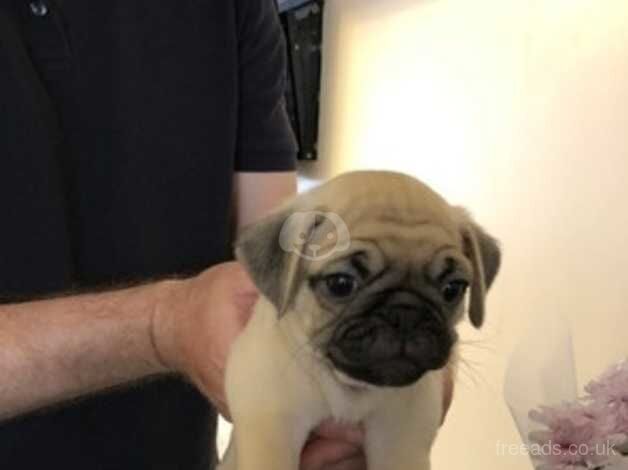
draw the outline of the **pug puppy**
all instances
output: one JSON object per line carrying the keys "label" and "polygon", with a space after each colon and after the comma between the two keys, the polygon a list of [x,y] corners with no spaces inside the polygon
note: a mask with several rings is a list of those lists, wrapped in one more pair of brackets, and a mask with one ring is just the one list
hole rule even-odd
{"label": "pug puppy", "polygon": [[500,262],[500,251],[495,240],[481,229],[462,208],[452,206],[422,182],[403,174],[381,171],[348,172],[290,201],[244,231],[236,243],[236,258],[243,264],[262,293],[250,321],[232,346],[226,369],[225,390],[234,425],[232,440],[219,470],[298,470],[300,454],[311,431],[328,418],[348,423],[362,423],[365,430],[365,451],[369,470],[429,470],[430,450],[441,422],[443,372],[455,363],[456,328],[468,303],[469,320],[477,329],[483,324],[486,291],[496,276]]}

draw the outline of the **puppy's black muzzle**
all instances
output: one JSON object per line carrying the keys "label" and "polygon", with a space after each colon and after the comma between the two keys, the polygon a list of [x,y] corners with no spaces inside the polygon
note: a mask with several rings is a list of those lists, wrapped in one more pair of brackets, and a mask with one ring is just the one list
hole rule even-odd
{"label": "puppy's black muzzle", "polygon": [[392,305],[378,308],[372,311],[348,318],[337,325],[328,347],[328,356],[338,370],[355,379],[380,386],[405,386],[416,382],[426,371],[439,369],[447,363],[455,337],[455,333],[443,315],[428,305]]}

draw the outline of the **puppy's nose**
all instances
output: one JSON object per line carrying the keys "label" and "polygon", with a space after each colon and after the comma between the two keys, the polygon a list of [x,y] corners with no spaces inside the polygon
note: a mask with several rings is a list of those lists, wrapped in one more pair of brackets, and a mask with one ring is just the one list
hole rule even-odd
{"label": "puppy's nose", "polygon": [[386,321],[390,326],[406,335],[414,334],[418,330],[425,319],[425,315],[429,315],[429,312],[423,311],[426,309],[417,309],[416,307],[402,306],[396,306],[391,308],[390,308],[385,316]]}

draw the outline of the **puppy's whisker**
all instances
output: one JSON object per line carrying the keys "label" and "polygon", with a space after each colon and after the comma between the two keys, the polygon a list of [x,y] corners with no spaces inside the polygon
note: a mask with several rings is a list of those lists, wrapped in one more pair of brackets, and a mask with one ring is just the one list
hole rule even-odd
{"label": "puppy's whisker", "polygon": [[459,356],[458,359],[461,365],[472,369],[475,371],[482,365],[481,361],[475,360],[472,359],[467,357]]}
{"label": "puppy's whisker", "polygon": [[473,351],[481,351],[484,353],[490,354],[492,356],[496,355],[497,351],[495,347],[490,345],[484,344],[459,344],[459,348],[462,350]]}
{"label": "puppy's whisker", "polygon": [[458,357],[459,371],[460,377],[469,379],[472,383],[473,386],[477,388],[481,381],[484,386],[489,386],[489,384],[485,377],[481,374],[480,369],[481,362],[471,360],[471,359],[460,356]]}
{"label": "puppy's whisker", "polygon": [[480,346],[484,346],[488,347],[490,344],[492,342],[484,338],[479,338],[481,339],[460,339],[458,340],[458,344],[465,345],[476,346],[476,345]]}
{"label": "puppy's whisker", "polygon": [[[299,362],[300,356],[305,355],[317,350],[318,345],[315,343],[316,335],[312,335],[305,343],[298,345],[293,349],[289,352],[289,359],[293,362],[291,363]],[[293,339],[289,332],[282,329],[280,329],[281,335],[284,336],[287,342],[294,344]],[[316,382],[317,376],[316,372],[311,371],[306,368],[302,368],[306,374],[310,376],[314,382],[315,380]],[[288,367],[288,364],[285,366]]]}
{"label": "puppy's whisker", "polygon": [[[491,357],[498,357],[498,352],[495,344],[485,340],[459,340],[457,346],[460,352],[463,353],[465,352],[472,353],[476,356]],[[468,357],[465,359],[470,360]]]}

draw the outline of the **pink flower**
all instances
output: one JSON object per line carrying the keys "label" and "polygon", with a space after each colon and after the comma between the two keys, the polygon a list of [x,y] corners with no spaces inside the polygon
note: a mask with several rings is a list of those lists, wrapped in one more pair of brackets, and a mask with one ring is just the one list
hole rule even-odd
{"label": "pink flower", "polygon": [[543,406],[530,412],[530,419],[544,425],[546,429],[533,432],[529,435],[531,440],[542,452],[531,452],[535,460],[539,461],[539,468],[550,470],[573,470],[592,469],[612,463],[616,457],[612,447],[616,444],[616,436],[609,434],[609,426],[607,420],[607,415],[603,412],[604,408],[584,405],[580,403],[565,403],[554,407]]}
{"label": "pink flower", "polygon": [[612,432],[617,433],[622,433],[628,435],[628,360],[624,360],[605,371],[599,379],[590,382],[584,389],[588,394],[585,399],[598,406],[608,407],[607,415],[612,416],[614,422]]}
{"label": "pink flower", "polygon": [[605,468],[604,470],[628,470],[628,457],[624,457],[618,459],[613,463]]}

